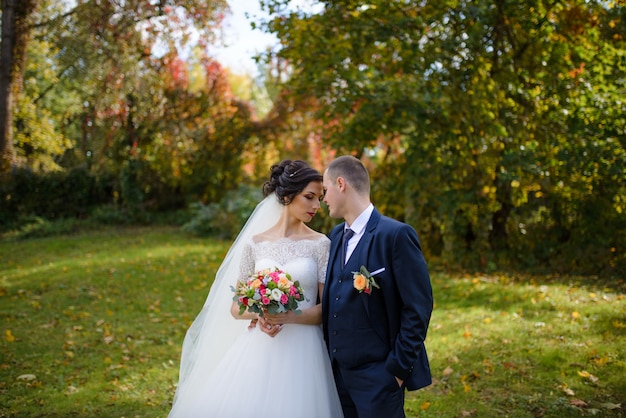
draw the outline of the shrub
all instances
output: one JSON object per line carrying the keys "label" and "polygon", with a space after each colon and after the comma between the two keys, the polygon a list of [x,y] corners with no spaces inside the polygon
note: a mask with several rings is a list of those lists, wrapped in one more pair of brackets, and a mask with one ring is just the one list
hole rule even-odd
{"label": "shrub", "polygon": [[226,193],[220,202],[216,203],[204,204],[200,202],[194,203],[190,205],[190,210],[192,214],[191,220],[182,226],[182,230],[200,236],[212,236],[225,239],[231,239],[235,237],[257,204],[261,200],[262,196],[259,186],[241,185],[240,187],[232,191]]}

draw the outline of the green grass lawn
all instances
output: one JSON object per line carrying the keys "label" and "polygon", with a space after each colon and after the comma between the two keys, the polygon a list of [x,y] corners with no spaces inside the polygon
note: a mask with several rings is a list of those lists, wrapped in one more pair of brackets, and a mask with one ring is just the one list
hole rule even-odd
{"label": "green grass lawn", "polygon": [[[0,312],[2,323],[0,350],[0,417],[167,417],[177,379],[179,355],[184,333],[202,306],[215,272],[230,243],[187,236],[173,227],[108,229],[59,237],[0,242]],[[592,278],[515,277],[510,275],[455,275],[433,272],[432,277],[436,304],[427,341],[434,381],[430,388],[407,394],[406,410],[409,417],[622,417],[626,406],[626,305],[623,283],[613,288],[596,285]]]}

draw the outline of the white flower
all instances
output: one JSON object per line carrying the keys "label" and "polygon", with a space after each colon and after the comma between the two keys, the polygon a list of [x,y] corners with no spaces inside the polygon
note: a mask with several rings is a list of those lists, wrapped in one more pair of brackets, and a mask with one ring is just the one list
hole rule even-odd
{"label": "white flower", "polygon": [[276,301],[280,301],[281,297],[283,293],[280,289],[276,288],[271,291],[271,295],[272,299]]}

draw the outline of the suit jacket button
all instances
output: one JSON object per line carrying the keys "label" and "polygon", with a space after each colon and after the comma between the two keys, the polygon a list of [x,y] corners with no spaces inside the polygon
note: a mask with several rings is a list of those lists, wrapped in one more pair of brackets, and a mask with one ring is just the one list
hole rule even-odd
{"label": "suit jacket button", "polygon": [[337,335],[337,331],[333,331],[332,335]]}
{"label": "suit jacket button", "polygon": [[337,313],[333,314],[333,318],[337,318],[337,314],[335,314]]}
{"label": "suit jacket button", "polygon": [[333,349],[333,353],[336,353],[337,350],[335,349],[337,348]]}
{"label": "suit jacket button", "polygon": [[342,279],[339,279],[338,282],[341,283],[342,283]]}

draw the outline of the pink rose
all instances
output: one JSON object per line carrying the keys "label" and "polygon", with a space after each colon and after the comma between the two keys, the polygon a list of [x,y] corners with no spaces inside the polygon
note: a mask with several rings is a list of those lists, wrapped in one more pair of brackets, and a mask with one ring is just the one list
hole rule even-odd
{"label": "pink rose", "polygon": [[266,296],[263,296],[261,299],[263,305],[269,305],[270,303],[270,298]]}
{"label": "pink rose", "polygon": [[283,304],[287,304],[288,302],[288,297],[287,295],[283,293],[280,298],[280,302]]}

